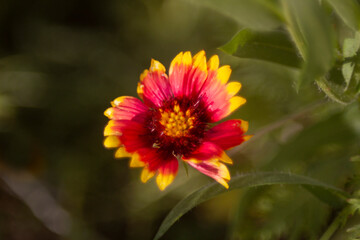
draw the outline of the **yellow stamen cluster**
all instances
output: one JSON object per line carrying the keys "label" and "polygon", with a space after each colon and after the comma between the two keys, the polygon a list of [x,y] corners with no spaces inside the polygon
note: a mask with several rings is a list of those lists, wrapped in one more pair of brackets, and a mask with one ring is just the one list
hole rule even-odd
{"label": "yellow stamen cluster", "polygon": [[190,110],[188,110],[184,113],[185,112],[181,111],[180,107],[177,103],[172,110],[174,111],[168,111],[160,110],[161,114],[161,118],[160,122],[165,128],[164,132],[167,136],[174,137],[182,137],[187,135],[190,129],[192,129],[194,124],[194,119],[195,119],[191,114]]}

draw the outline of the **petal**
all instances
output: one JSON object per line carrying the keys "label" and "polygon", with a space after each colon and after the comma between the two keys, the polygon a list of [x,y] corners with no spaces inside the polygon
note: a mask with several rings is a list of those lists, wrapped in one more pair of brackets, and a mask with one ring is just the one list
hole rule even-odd
{"label": "petal", "polygon": [[115,148],[121,146],[121,142],[119,137],[117,136],[108,136],[110,137],[106,137],[104,141],[104,146],[107,148]]}
{"label": "petal", "polygon": [[145,163],[140,160],[140,158],[139,154],[135,153],[134,154],[133,153],[130,161],[129,166],[133,168],[138,167],[144,167],[145,165]]}
{"label": "petal", "polygon": [[203,142],[197,149],[187,156],[183,156],[183,160],[187,161],[185,160],[195,159],[199,161],[215,159],[219,159],[219,160],[229,164],[233,164],[233,162],[229,156],[223,151],[223,149],[214,143],[210,142]]}
{"label": "petal", "polygon": [[215,144],[209,141],[207,142],[203,142],[197,149],[187,156],[184,156],[183,159],[190,159],[207,160],[215,158],[219,158],[222,154],[223,153],[223,149]]}
{"label": "petal", "polygon": [[243,120],[229,120],[215,126],[209,130],[207,132],[205,137],[206,141],[210,141],[225,150],[240,144],[245,141],[249,139],[251,136],[244,136],[244,133],[247,132],[248,128],[248,122]]}
{"label": "petal", "polygon": [[112,127],[116,125],[116,121],[114,120],[110,120],[106,126],[104,130],[104,136],[119,135],[121,135],[121,132],[119,132],[115,131]]}
{"label": "petal", "polygon": [[237,82],[231,82],[226,85],[226,89],[229,95],[232,96],[236,95],[239,91],[241,88],[241,83]]}
{"label": "petal", "polygon": [[145,183],[155,175],[156,171],[151,171],[146,167],[144,167],[141,174],[141,178],[140,176],[142,182]]}
{"label": "petal", "polygon": [[232,71],[229,65],[225,65],[221,67],[217,70],[217,79],[223,84],[227,83],[227,81],[228,81]]}
{"label": "petal", "polygon": [[165,67],[161,63],[157,61],[152,59],[151,64],[149,70],[145,70],[140,76],[140,81],[138,85],[138,89],[137,89],[139,96],[143,99],[145,104],[152,107],[160,107],[165,100],[170,99],[173,95],[167,75],[165,73]]}
{"label": "petal", "polygon": [[151,61],[150,72],[158,72],[156,71],[163,73],[165,73],[166,69],[165,68],[160,62],[153,59]]}
{"label": "petal", "polygon": [[145,115],[148,109],[149,108],[138,99],[130,96],[123,96],[117,98],[111,102],[111,103],[113,107],[107,109],[104,113],[104,115],[113,120],[126,120],[143,121]]}
{"label": "petal", "polygon": [[233,97],[229,100],[230,104],[228,111],[223,117],[225,117],[232,113],[234,111],[241,106],[246,103],[246,99],[242,97],[238,96],[234,96],[236,97]]}
{"label": "petal", "polygon": [[172,183],[177,173],[178,169],[178,162],[176,158],[172,156],[170,159],[165,159],[167,160],[163,162],[165,163],[159,168],[158,172],[159,172],[157,177],[156,180],[158,186],[161,191],[165,189],[168,185]]}
{"label": "petal", "polygon": [[219,159],[220,160],[225,163],[229,164],[233,164],[233,162],[231,158],[224,152],[223,151]]}
{"label": "petal", "polygon": [[235,110],[240,106],[246,102],[244,98],[240,97],[234,97],[241,88],[241,84],[236,82],[227,83],[231,74],[231,70],[230,66],[226,65],[219,68],[219,61],[218,56],[214,55],[210,59],[207,64],[208,75],[206,80],[202,86],[200,95],[203,100],[208,108],[208,112],[211,119],[210,120],[211,122],[215,122],[220,120],[228,115]]}
{"label": "petal", "polygon": [[203,88],[201,95],[203,100],[204,100],[208,110],[211,122],[215,122],[221,120],[229,111],[230,101],[229,103],[230,96],[226,88],[226,85],[221,84],[220,81],[211,81],[207,80],[204,85]]}
{"label": "petal", "polygon": [[205,82],[207,75],[207,67],[206,62],[205,51],[198,52],[192,59],[190,52],[180,53],[175,57],[170,66],[169,77],[170,84],[175,97],[181,97],[185,96],[190,97],[197,97],[204,82]]}
{"label": "petal", "polygon": [[150,137],[147,132],[145,122],[140,122],[129,120],[121,120],[117,121],[113,121],[109,122],[108,126],[105,128],[107,132],[112,131],[110,132],[119,136],[121,142],[124,146],[127,152],[132,153],[142,148],[151,147],[152,145]]}
{"label": "petal", "polygon": [[133,155],[131,154],[125,150],[126,149],[122,146],[120,147],[119,147],[115,153],[115,158],[124,158],[130,157]]}
{"label": "petal", "polygon": [[153,148],[151,145],[150,147],[146,147],[139,149],[136,151],[139,155],[140,156],[140,160],[145,163],[146,166],[148,167],[149,171],[155,171],[159,169],[161,167],[170,159],[176,158],[170,153],[170,154],[164,151],[160,151],[159,148]]}
{"label": "petal", "polygon": [[219,57],[217,55],[213,55],[209,60],[207,64],[209,72],[210,71],[216,71],[218,69],[219,65]]}
{"label": "petal", "polygon": [[226,188],[228,188],[229,187],[227,183],[230,179],[230,175],[227,167],[226,166],[215,159],[206,161],[200,161],[196,159],[193,159],[185,161],[190,165],[202,173],[214,179],[221,184]]}
{"label": "petal", "polygon": [[191,54],[189,51],[185,52],[186,53],[181,52],[173,59],[170,65],[169,74],[169,81],[173,92],[176,97],[185,95],[184,94],[184,89],[187,86],[188,74],[192,66],[192,59]]}

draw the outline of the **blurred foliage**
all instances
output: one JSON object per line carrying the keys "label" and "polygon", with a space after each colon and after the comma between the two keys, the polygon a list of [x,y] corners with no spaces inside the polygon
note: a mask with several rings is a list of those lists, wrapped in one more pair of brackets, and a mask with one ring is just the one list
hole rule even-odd
{"label": "blurred foliage", "polygon": [[4,0],[0,11],[0,239],[14,240],[49,239],[152,239],[166,215],[179,201],[212,180],[189,168],[189,177],[182,168],[174,182],[165,192],[160,192],[152,181],[147,184],[140,183],[138,170],[129,170],[127,160],[114,160],[112,153],[102,147],[102,134],[106,121],[103,112],[114,98],[123,95],[136,95],[137,81],[142,70],[149,67],[151,57],[167,65],[179,51],[188,50],[195,52],[205,48],[207,55],[219,54],[222,64],[230,64],[233,70],[232,79],[240,81],[243,86],[240,94],[247,99],[247,104],[230,117],[250,121],[249,132],[256,135],[250,142],[229,151],[235,163],[230,168],[233,177],[264,171],[281,171],[305,176],[347,191],[352,200],[346,206],[336,207],[318,199],[322,193],[313,194],[300,186],[290,186],[280,184],[230,191],[199,205],[180,219],[165,234],[163,239],[319,239],[328,235],[334,239],[356,239],[359,235],[358,192],[360,188],[358,158],[360,154],[360,57],[359,48],[360,8],[358,0],[150,0],[97,1],[93,0],[53,1],[36,0],[32,1]]}

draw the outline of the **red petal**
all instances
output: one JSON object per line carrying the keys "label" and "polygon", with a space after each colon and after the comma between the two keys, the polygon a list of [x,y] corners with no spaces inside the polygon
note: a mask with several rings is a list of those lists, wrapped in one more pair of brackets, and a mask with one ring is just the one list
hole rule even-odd
{"label": "red petal", "polygon": [[148,108],[147,106],[138,99],[133,97],[127,96],[117,97],[112,103],[113,107],[107,109],[104,114],[110,119],[115,120],[131,120],[143,122],[144,117]]}
{"label": "red petal", "polygon": [[158,148],[153,148],[152,146],[148,146],[146,147],[137,149],[137,153],[139,154],[141,161],[143,161],[148,167],[149,171],[155,171],[159,169],[163,164],[167,162],[167,159],[172,159],[174,156],[165,153],[161,151],[160,152]]}
{"label": "red petal", "polygon": [[158,71],[153,72],[149,71],[143,79],[141,83],[140,82],[140,86],[142,89],[142,94],[145,104],[154,107],[160,107],[162,104],[164,100],[170,99],[173,95],[169,81],[165,73]]}
{"label": "red petal", "polygon": [[113,131],[119,133],[121,142],[124,146],[127,152],[133,153],[134,152],[139,149],[146,147],[151,147],[151,142],[148,138],[146,134],[147,134],[147,130],[145,127],[144,123],[140,123],[135,121],[127,120],[122,120],[118,121],[114,121],[114,125],[111,128]]}
{"label": "red petal", "polygon": [[211,122],[215,122],[221,120],[229,111],[230,101],[229,103],[230,98],[231,98],[226,89],[226,85],[223,84],[219,81],[215,79],[214,74],[215,73],[209,73],[209,77],[208,78],[204,84],[202,90],[202,98],[205,102],[206,106],[208,106],[208,111],[210,112],[211,118]]}
{"label": "red petal", "polygon": [[205,80],[207,75],[205,51],[201,51],[192,58],[191,53],[187,52],[178,54],[173,60],[170,67],[169,76],[169,80],[175,97],[181,97],[185,96],[190,97],[198,97],[201,88]]}
{"label": "red petal", "polygon": [[221,156],[223,152],[222,148],[218,146],[214,143],[210,142],[203,142],[198,148],[189,155],[188,156],[184,156],[183,159],[192,159],[192,158],[200,160],[207,160],[212,159],[217,157],[217,158],[221,157]]}
{"label": "red petal", "polygon": [[244,136],[244,134],[247,130],[248,128],[248,124],[246,121],[242,120],[229,120],[224,122],[223,122],[212,128],[206,133],[205,139],[214,143],[218,146],[225,150],[240,144],[245,141],[249,139],[249,136]]}

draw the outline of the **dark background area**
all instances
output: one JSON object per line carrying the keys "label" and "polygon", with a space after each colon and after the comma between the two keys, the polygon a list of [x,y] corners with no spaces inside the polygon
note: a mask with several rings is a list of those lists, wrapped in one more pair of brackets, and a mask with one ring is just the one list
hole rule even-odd
{"label": "dark background area", "polygon": [[[189,50],[194,54],[204,48],[209,56],[219,54],[221,64],[230,64],[233,70],[232,78],[244,84],[240,94],[248,100],[247,104],[230,117],[250,121],[250,134],[264,130],[263,135],[242,148],[231,153],[235,163],[230,169],[233,175],[259,170],[283,170],[304,173],[338,185],[344,183],[352,168],[348,159],[357,149],[360,132],[358,123],[359,111],[358,106],[343,107],[325,100],[323,107],[297,117],[271,132],[267,130],[275,122],[314,103],[324,101],[324,95],[314,86],[310,85],[299,94],[293,88],[296,71],[273,64],[257,61],[236,59],[220,52],[217,48],[227,42],[241,27],[230,19],[213,10],[199,6],[190,1],[165,0],[149,1],[145,0],[99,1],[92,0],[54,1],[38,0],[32,1],[2,0],[0,6],[0,239],[11,240],[64,239],[152,239],[161,222],[172,207],[181,199],[212,180],[190,169],[188,177],[182,167],[174,183],[165,191],[160,193],[153,180],[146,184],[140,183],[140,169],[129,169],[127,159],[114,159],[113,152],[103,148],[103,129],[107,121],[103,113],[113,99],[123,95],[135,96],[140,73],[150,65],[151,58],[158,60],[167,68],[178,52]],[[233,191],[200,205],[182,218],[165,234],[164,239],[223,239],[238,235],[250,239],[285,239],[294,227],[304,239],[318,234],[331,214],[328,207],[298,187],[266,187],[248,191]],[[283,218],[294,215],[298,224],[284,223]],[[295,210],[291,207],[295,198],[298,204]]]}

